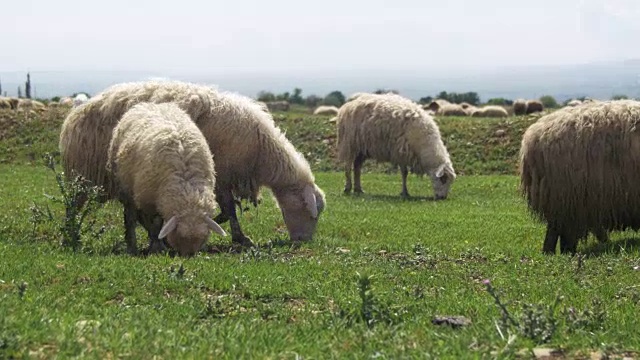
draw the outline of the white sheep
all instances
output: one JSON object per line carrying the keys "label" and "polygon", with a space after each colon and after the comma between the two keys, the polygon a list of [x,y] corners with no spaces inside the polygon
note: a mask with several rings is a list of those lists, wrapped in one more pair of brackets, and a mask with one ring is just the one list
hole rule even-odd
{"label": "white sheep", "polygon": [[[153,244],[156,239],[166,238],[170,246],[183,256],[194,255],[207,240],[211,229],[224,237],[225,231],[210,217],[217,206],[214,193],[215,185],[215,174],[213,158],[205,138],[186,113],[173,103],[158,104],[140,103],[126,112],[113,131],[108,153],[107,170],[113,173],[120,190],[119,197],[124,206],[125,236],[129,252],[136,253],[135,227],[137,218],[148,230]],[[163,226],[154,228],[153,219],[159,214],[163,220]]]}
{"label": "white sheep", "polygon": [[103,186],[109,199],[117,196],[117,187],[112,176],[106,173],[105,167],[108,148],[112,130],[126,111],[137,103],[144,102],[162,103],[173,102],[187,112],[205,136],[215,160],[216,178],[216,199],[223,212],[215,219],[218,224],[230,219],[233,243],[251,245],[252,241],[242,233],[235,211],[235,198],[251,199],[256,204],[260,186],[270,187],[281,209],[291,240],[310,240],[315,230],[319,216],[325,206],[324,193],[316,184],[308,163],[274,123],[272,116],[254,100],[237,94],[221,92],[206,86],[177,81],[143,81],[113,85],[91,99],[83,106],[72,109],[63,124],[60,139],[60,151],[66,174],[76,172],[97,185]]}
{"label": "white sheep", "polygon": [[332,116],[337,114],[339,110],[339,108],[335,106],[331,106],[321,105],[316,108],[313,113],[315,115],[332,115]]}
{"label": "white sheep", "polygon": [[363,96],[359,97],[342,106],[337,116],[338,138],[337,142],[338,160],[345,164],[345,194],[352,190],[351,173],[351,165],[354,170],[355,192],[361,193],[361,167],[366,159],[371,158],[381,162],[389,162],[400,166],[402,177],[402,197],[409,197],[406,182],[409,168],[414,172],[420,174],[428,173],[431,177],[436,199],[445,199],[456,176],[447,150],[441,138],[439,128],[432,118],[417,104],[410,100],[397,95]]}
{"label": "white sheep", "polygon": [[81,105],[87,102],[89,98],[88,97],[87,95],[83,93],[80,93],[76,95],[73,100],[73,106],[76,107]]}

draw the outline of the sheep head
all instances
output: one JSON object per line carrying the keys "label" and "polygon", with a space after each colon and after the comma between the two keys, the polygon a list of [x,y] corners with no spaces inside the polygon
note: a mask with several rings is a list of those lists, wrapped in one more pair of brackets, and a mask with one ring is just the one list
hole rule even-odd
{"label": "sheep head", "polygon": [[276,198],[292,241],[304,241],[311,240],[315,230],[320,215],[325,207],[325,196],[323,191],[315,184],[308,184],[301,187],[297,187],[282,189],[273,189]]}
{"label": "sheep head", "polygon": [[451,163],[446,162],[437,167],[437,169],[430,174],[436,200],[443,200],[447,198],[451,185],[454,181],[456,179],[456,175]]}
{"label": "sheep head", "polygon": [[182,256],[191,256],[197,253],[208,239],[211,231],[215,232],[222,236],[226,236],[226,232],[217,223],[204,213],[200,214],[192,214],[180,216],[173,215],[168,221],[165,221],[160,232],[159,237],[161,239],[166,237],[168,244]]}

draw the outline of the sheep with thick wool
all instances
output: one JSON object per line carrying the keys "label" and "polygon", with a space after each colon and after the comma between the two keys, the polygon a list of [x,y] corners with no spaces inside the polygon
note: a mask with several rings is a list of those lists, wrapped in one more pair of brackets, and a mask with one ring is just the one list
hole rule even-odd
{"label": "sheep with thick wool", "polygon": [[179,81],[144,81],[113,85],[80,106],[72,109],[63,124],[60,139],[61,155],[66,173],[76,172],[97,185],[103,186],[109,199],[117,195],[117,187],[112,176],[105,169],[108,148],[112,131],[125,112],[138,103],[145,102],[159,103],[174,102],[187,113],[206,138],[215,160],[216,172],[216,198],[222,212],[216,219],[219,224],[229,219],[233,242],[251,246],[252,240],[243,234],[235,212],[236,198],[250,199],[256,204],[260,187],[265,186],[271,188],[283,215],[291,240],[310,240],[315,230],[319,217],[325,206],[324,193],[316,184],[308,163],[274,123],[272,116],[254,100],[237,94],[216,91],[210,87]]}
{"label": "sheep with thick wool", "polygon": [[337,116],[337,146],[338,158],[345,166],[345,182],[344,193],[352,191],[351,168],[353,166],[355,186],[353,190],[357,193],[362,193],[361,178],[361,167],[366,159],[371,158],[381,162],[389,162],[400,166],[402,177],[402,197],[409,197],[406,182],[409,169],[418,174],[426,173],[431,177],[436,199],[445,199],[456,176],[447,150],[442,140],[437,124],[419,105],[410,100],[397,95],[379,95],[375,96],[362,96],[342,106]]}
{"label": "sheep with thick wool", "polygon": [[514,101],[512,106],[514,115],[525,115],[527,111],[527,101],[524,99],[518,99]]}
{"label": "sheep with thick wool", "polygon": [[586,238],[590,231],[602,242],[607,241],[609,231],[629,229],[640,230],[640,188],[637,183],[640,178],[640,102],[627,100],[593,103],[588,103],[575,107],[566,107],[542,117],[525,131],[521,145],[519,166],[521,190],[532,213],[547,224],[543,252],[554,254],[559,237],[561,253],[576,253],[578,240]]}
{"label": "sheep with thick wool", "polygon": [[319,106],[314,110],[313,114],[316,115],[337,115],[339,108],[335,106],[331,106],[321,105],[323,106]]}
{"label": "sheep with thick wool", "polygon": [[530,114],[538,112],[542,112],[544,110],[544,106],[541,101],[537,100],[527,100],[526,105],[526,114]]}
{"label": "sheep with thick wool", "polygon": [[[198,128],[191,120],[188,114],[173,103],[139,103],[126,112],[113,130],[108,152],[107,171],[111,172],[119,188],[119,198],[124,207],[125,237],[129,252],[135,253],[137,248],[135,234],[136,220],[140,220],[150,233],[151,239],[161,239],[166,237],[168,244],[182,256],[193,256],[206,242],[212,230],[221,235],[227,235],[212,218],[211,214],[217,207],[215,196],[215,172],[213,159],[206,140]],[[162,226],[144,222],[155,218],[159,215],[163,220]]]}
{"label": "sheep with thick wool", "polygon": [[471,117],[483,117],[485,118],[490,117],[497,118],[508,117],[508,113],[507,110],[500,106],[493,105],[490,105],[479,108],[474,108],[470,114]]}

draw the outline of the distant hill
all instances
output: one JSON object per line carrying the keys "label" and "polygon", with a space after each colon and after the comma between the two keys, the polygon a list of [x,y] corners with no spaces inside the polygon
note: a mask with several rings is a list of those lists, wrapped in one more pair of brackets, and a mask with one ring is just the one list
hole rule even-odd
{"label": "distant hill", "polygon": [[[76,93],[82,91],[94,94],[114,83],[158,77],[164,77],[217,85],[220,89],[240,92],[248,96],[254,96],[261,90],[276,92],[292,91],[295,86],[303,89],[303,95],[324,95],[334,90],[339,90],[346,94],[361,91],[372,91],[379,88],[394,89],[406,96],[415,99],[442,91],[455,92],[476,91],[483,101],[493,97],[516,98],[537,98],[543,95],[552,95],[559,101],[584,96],[600,99],[608,99],[617,93],[640,99],[640,59],[626,61],[580,64],[569,66],[513,67],[481,71],[468,71],[456,73],[431,70],[360,70],[356,68],[337,71],[292,71],[288,73],[272,73],[240,74],[231,72],[218,74],[177,74],[139,71],[53,72],[30,71],[36,96],[45,98]],[[24,87],[26,72],[0,72],[3,90],[12,95],[16,94],[18,86]]]}

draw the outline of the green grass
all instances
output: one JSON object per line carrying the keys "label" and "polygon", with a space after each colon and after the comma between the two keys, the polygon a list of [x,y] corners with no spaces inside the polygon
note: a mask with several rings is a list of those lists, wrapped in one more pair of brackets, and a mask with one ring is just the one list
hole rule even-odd
{"label": "green grass", "polygon": [[[229,252],[229,238],[211,237],[208,251],[188,260],[165,255],[134,258],[123,253],[122,209],[118,203],[108,203],[95,214],[95,230],[102,229],[100,236],[87,234],[79,253],[60,246],[61,237],[55,226],[65,211],[44,195],[58,195],[53,173],[40,164],[40,154],[57,149],[57,137],[63,113],[44,114],[34,120],[7,115],[0,130],[0,264],[0,358],[245,358],[452,358],[513,358],[536,347],[560,348],[569,358],[599,350],[612,356],[639,350],[640,258],[637,233],[614,233],[610,244],[599,244],[591,237],[578,248],[586,256],[541,255],[544,226],[532,219],[517,191],[518,180],[514,173],[521,132],[535,119],[522,118],[496,119],[445,118],[437,119],[459,175],[446,201],[428,201],[432,193],[429,181],[411,175],[408,186],[413,199],[400,199],[400,176],[384,164],[368,163],[363,179],[364,196],[342,195],[343,177],[333,159],[334,128],[327,117],[313,116],[300,111],[276,115],[276,121],[313,164],[318,184],[327,193],[327,210],[323,213],[314,240],[297,248],[288,243],[281,214],[265,189],[262,204],[241,214],[241,226],[261,247],[244,253]],[[473,322],[459,329],[431,323],[435,316],[464,316]],[[40,208],[50,205],[54,220],[34,226],[30,221],[34,203]],[[487,279],[517,325],[503,325],[504,316],[484,283]],[[145,246],[145,234],[139,229],[139,247]]]}

